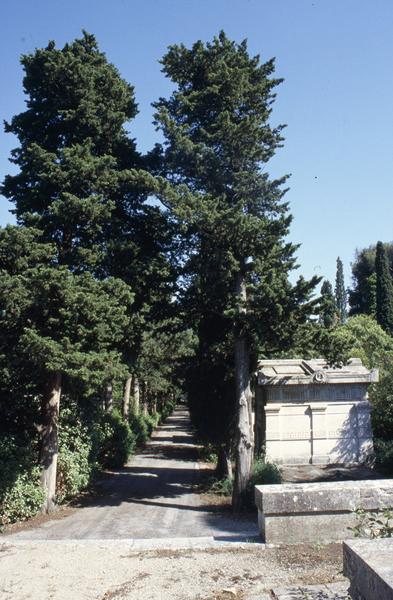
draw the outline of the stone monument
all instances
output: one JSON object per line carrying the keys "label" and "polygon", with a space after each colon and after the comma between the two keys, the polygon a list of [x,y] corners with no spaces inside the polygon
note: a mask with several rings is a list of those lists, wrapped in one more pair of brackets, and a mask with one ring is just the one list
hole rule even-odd
{"label": "stone monument", "polygon": [[286,360],[261,360],[258,365],[255,404],[255,445],[257,454],[265,444],[266,459],[277,464],[358,464],[364,462],[373,450],[370,416],[370,405],[368,399],[368,385],[378,381],[378,371],[365,369],[360,359],[350,359],[346,365],[331,367],[323,359],[307,360],[296,359]]}

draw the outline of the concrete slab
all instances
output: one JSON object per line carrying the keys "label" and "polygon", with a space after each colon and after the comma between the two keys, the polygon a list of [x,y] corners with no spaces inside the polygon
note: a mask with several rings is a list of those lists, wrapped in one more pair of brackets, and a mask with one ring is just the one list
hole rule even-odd
{"label": "concrete slab", "polygon": [[344,574],[348,577],[351,583],[350,591],[353,600],[393,600],[393,538],[386,538],[384,539],[358,539],[344,542],[343,549]]}

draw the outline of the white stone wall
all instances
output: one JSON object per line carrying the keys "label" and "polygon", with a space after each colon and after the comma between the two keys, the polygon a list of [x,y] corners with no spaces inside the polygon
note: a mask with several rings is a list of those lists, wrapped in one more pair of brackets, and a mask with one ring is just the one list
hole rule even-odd
{"label": "white stone wall", "polygon": [[363,462],[372,451],[372,437],[370,421],[370,407],[367,397],[367,385],[344,385],[332,386],[304,386],[305,389],[283,389],[278,387],[267,391],[268,401],[264,408],[266,427],[266,458],[273,462],[287,464],[299,464],[358,463]]}

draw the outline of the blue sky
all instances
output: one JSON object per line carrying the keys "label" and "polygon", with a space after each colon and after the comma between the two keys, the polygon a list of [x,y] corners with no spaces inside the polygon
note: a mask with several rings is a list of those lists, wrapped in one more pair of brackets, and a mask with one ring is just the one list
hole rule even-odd
{"label": "blue sky", "polygon": [[[140,112],[130,128],[141,150],[148,150],[158,138],[152,123],[151,101],[169,93],[171,87],[160,71],[159,60],[168,45],[182,42],[189,45],[198,39],[209,40],[222,29],[236,42],[248,38],[250,52],[266,59],[276,56],[276,74],[286,80],[278,89],[272,122],[287,124],[285,146],[270,163],[267,170],[274,176],[291,173],[287,198],[294,218],[289,239],[302,245],[298,252],[299,272],[308,277],[316,273],[334,280],[336,259],[339,255],[344,262],[347,286],[350,282],[350,265],[357,247],[362,248],[379,240],[391,242],[393,222],[393,0],[57,0],[9,0],[2,2],[0,15],[3,26],[0,41],[0,117],[6,119],[23,110],[22,72],[18,57],[46,44],[52,38],[60,46],[78,36],[83,28],[96,35],[101,49],[135,88]],[[6,160],[17,141],[9,134],[0,132],[0,179],[15,168]],[[0,198],[0,225],[12,221],[7,202]]]}

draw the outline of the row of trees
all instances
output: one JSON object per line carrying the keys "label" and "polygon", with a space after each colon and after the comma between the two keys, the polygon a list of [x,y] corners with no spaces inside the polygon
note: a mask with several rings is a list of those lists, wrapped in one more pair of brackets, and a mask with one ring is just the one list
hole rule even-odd
{"label": "row of trees", "polygon": [[[271,125],[271,112],[279,79],[274,77],[274,63],[249,55],[246,42],[235,44],[222,33],[210,43],[171,46],[162,60],[163,72],[173,84],[172,94],[155,102],[155,123],[165,141],[141,156],[129,130],[137,111],[134,90],[100,52],[94,36],[86,34],[59,50],[53,43],[22,58],[27,109],[6,124],[6,130],[17,136],[19,144],[11,156],[19,171],[6,177],[1,191],[13,203],[17,224],[0,230],[0,426],[4,434],[19,438],[19,449],[27,440],[39,453],[46,509],[50,511],[60,490],[57,468],[59,415],[67,415],[75,430],[91,432],[92,446],[106,444],[105,430],[115,425],[105,417],[115,404],[121,408],[122,416],[135,430],[142,426],[137,417],[140,396],[144,413],[167,412],[179,395],[187,393],[193,422],[202,438],[216,446],[219,475],[229,474],[234,456],[236,464],[233,504],[236,511],[242,506],[252,466],[251,388],[257,357],[285,355],[326,355],[337,361],[347,346],[340,328],[346,326],[346,293],[341,262],[338,258],[335,293],[324,283],[319,323],[309,317],[320,310],[313,294],[319,278],[290,284],[289,275],[296,266],[296,246],[286,241],[291,221],[285,197],[287,176],[271,181],[264,166],[283,143],[283,125]],[[63,434],[64,444],[73,437]],[[104,415],[104,427],[96,430]],[[60,432],[71,431],[65,423]]]}
{"label": "row of trees", "polygon": [[6,124],[6,130],[18,137],[19,145],[12,153],[12,160],[19,169],[18,174],[5,177],[2,192],[13,204],[18,226],[9,226],[0,231],[1,427],[5,433],[20,436],[28,432],[30,441],[38,439],[46,510],[52,510],[55,501],[58,448],[58,424],[61,395],[89,419],[99,404],[109,410],[121,396],[123,417],[128,419],[130,394],[133,387],[133,412],[138,412],[139,395],[145,411],[169,402],[180,393],[177,376],[178,361],[193,347],[189,332],[180,325],[173,302],[176,274],[172,227],[168,215],[147,201],[156,182],[152,170],[153,158],[140,156],[125,126],[137,113],[133,88],[122,79],[98,48],[94,37],[86,33],[80,39],[58,50],[52,42],[46,48],[22,57],[27,109]]}
{"label": "row of trees", "polygon": [[122,404],[123,418],[128,419],[130,396],[135,404],[140,387],[144,404],[152,410],[187,391],[193,419],[201,436],[215,443],[225,466],[233,449],[237,460],[233,504],[240,509],[251,467],[253,451],[251,424],[251,377],[258,355],[288,351],[300,326],[304,324],[317,303],[311,297],[318,279],[290,284],[288,274],[296,267],[295,246],[285,240],[291,220],[284,197],[286,177],[272,181],[263,167],[283,143],[283,126],[270,125],[271,112],[279,79],[274,78],[274,62],[249,56],[246,42],[235,44],[222,33],[210,43],[171,46],[162,60],[163,72],[172,81],[174,92],[154,103],[156,128],[162,131],[164,142],[141,156],[128,129],[137,112],[134,91],[98,48],[94,35],[87,34],[58,50],[53,43],[22,58],[27,109],[6,123],[6,131],[16,135],[19,143],[11,157],[19,172],[6,177],[1,191],[13,204],[18,224],[0,230],[0,347],[2,429],[19,435],[22,431],[38,441],[47,511],[55,501],[59,414],[61,395],[70,409],[90,418],[98,406],[110,409],[114,401]]}
{"label": "row of trees", "polygon": [[390,470],[393,468],[393,395],[393,319],[393,290],[392,271],[393,245],[379,242],[375,245],[356,252],[355,260],[352,266],[353,286],[348,292],[350,309],[348,319],[346,315],[346,290],[344,284],[341,259],[337,259],[335,294],[331,285],[326,279],[321,285],[321,302],[318,322],[312,321],[302,327],[290,355],[311,357],[324,356],[332,363],[340,364],[352,356],[361,358],[365,367],[379,369],[380,382],[370,387],[370,397],[372,408],[372,420],[377,462]]}
{"label": "row of trees", "polygon": [[375,245],[356,251],[355,261],[352,266],[353,280],[353,288],[349,293],[350,315],[365,314],[373,316],[384,329],[391,335],[393,334],[393,293],[392,280],[393,258],[393,244],[379,242]]}

